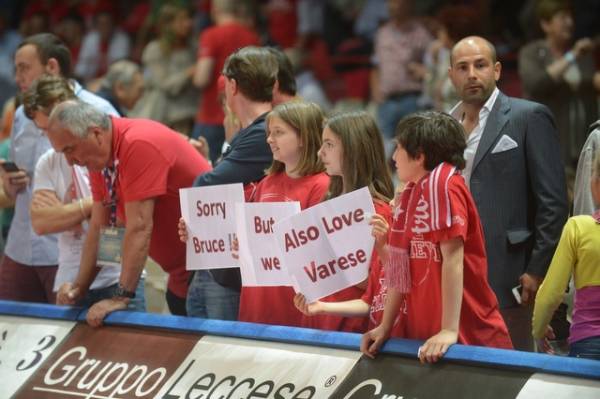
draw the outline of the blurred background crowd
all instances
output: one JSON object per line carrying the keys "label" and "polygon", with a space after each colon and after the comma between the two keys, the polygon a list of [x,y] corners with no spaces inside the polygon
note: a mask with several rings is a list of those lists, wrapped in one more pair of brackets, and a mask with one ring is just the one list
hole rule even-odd
{"label": "blurred background crowd", "polygon": [[[383,0],[242,0],[234,1],[186,0],[168,1],[48,0],[28,1],[2,0],[0,10],[0,103],[5,104],[17,91],[14,78],[13,55],[22,38],[41,32],[53,32],[69,45],[73,59],[74,77],[86,87],[112,99],[117,108],[130,116],[148,117],[161,121],[181,132],[191,134],[194,124],[211,124],[203,110],[216,92],[215,67],[209,76],[199,76],[199,59],[203,56],[202,33],[212,25],[240,24],[258,36],[259,44],[276,46],[284,50],[292,62],[296,75],[299,95],[322,106],[326,110],[378,106],[380,127],[386,135],[401,116],[419,109],[432,108],[447,111],[458,100],[446,75],[449,50],[457,40],[467,35],[481,34],[495,43],[503,68],[500,89],[508,95],[529,98],[548,105],[557,118],[566,166],[574,167],[589,124],[597,119],[600,78],[597,72],[598,52],[594,51],[600,31],[600,0],[549,1],[546,7],[536,7],[536,1],[452,0],[387,1]],[[557,83],[543,74],[545,66],[572,48],[583,62],[565,72],[566,78]],[[110,66],[117,60],[128,60],[133,63],[121,63],[111,71]],[[9,123],[5,120],[1,137],[7,137]]]}
{"label": "blurred background crowd", "polygon": [[[459,100],[447,73],[451,48],[458,40],[469,35],[483,35],[495,45],[502,68],[499,90],[510,96],[530,99],[548,106],[555,117],[569,188],[573,182],[578,158],[592,123],[598,119],[598,95],[600,88],[600,0],[418,0],[163,0],[118,2],[106,0],[0,0],[0,102],[3,106],[0,130],[0,158],[6,158],[14,112],[19,103],[19,76],[15,77],[14,54],[24,38],[42,32],[53,32],[68,45],[72,56],[74,78],[87,88],[109,101],[121,115],[154,119],[192,138],[205,137],[213,161],[221,152],[224,118],[218,81],[225,58],[235,49],[249,45],[275,46],[286,53],[296,78],[296,92],[300,97],[318,104],[327,112],[365,108],[375,115],[391,155],[393,130],[403,116],[419,110],[434,109],[448,112]],[[10,211],[4,211],[2,227],[6,236],[10,222]]]}

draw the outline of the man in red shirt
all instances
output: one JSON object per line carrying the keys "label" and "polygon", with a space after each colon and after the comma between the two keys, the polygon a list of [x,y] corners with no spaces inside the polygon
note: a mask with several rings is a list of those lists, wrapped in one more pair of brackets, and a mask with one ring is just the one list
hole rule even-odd
{"label": "man in red shirt", "polygon": [[218,80],[227,57],[236,50],[248,46],[260,45],[258,35],[251,29],[242,23],[236,14],[239,6],[235,0],[212,0],[212,6],[211,15],[215,25],[204,30],[201,34],[199,40],[198,60],[194,71],[193,82],[202,92],[202,98],[200,103],[192,136],[196,138],[200,136],[205,137],[209,145],[211,161],[215,162],[219,157],[224,140],[224,131],[223,124],[224,114],[218,96]]}
{"label": "man in red shirt", "polygon": [[134,292],[148,255],[152,257],[169,275],[166,298],[172,314],[185,315],[185,303],[189,275],[185,268],[185,245],[178,240],[177,225],[180,213],[179,202],[179,189],[191,186],[195,177],[210,170],[208,162],[180,135],[165,126],[151,120],[112,118],[79,101],[68,100],[58,105],[51,114],[48,127],[48,137],[55,150],[64,154],[69,163],[88,167],[94,201],[88,235],[84,245],[79,273],[74,282],[64,284],[59,290],[57,303],[70,304],[76,302],[87,291],[97,272],[96,263],[102,264],[102,256],[98,260],[98,255],[106,252],[105,242],[109,241],[118,250],[114,258],[122,266],[118,288],[113,298],[100,301],[90,308],[87,318],[89,325],[99,326],[106,315],[113,311],[125,308]]}

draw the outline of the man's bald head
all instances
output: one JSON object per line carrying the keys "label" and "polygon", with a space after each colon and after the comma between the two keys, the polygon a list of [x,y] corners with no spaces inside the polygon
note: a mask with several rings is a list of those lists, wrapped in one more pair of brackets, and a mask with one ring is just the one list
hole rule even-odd
{"label": "man's bald head", "polygon": [[469,47],[473,49],[478,49],[480,53],[489,55],[491,63],[495,64],[497,60],[496,50],[494,45],[490,42],[484,38],[479,36],[469,36],[462,39],[455,44],[452,49],[450,56],[450,65],[453,65],[453,61],[455,58],[455,53]]}
{"label": "man's bald head", "polygon": [[482,107],[496,88],[496,83],[500,77],[501,69],[500,63],[496,61],[496,53],[493,45],[488,41],[480,37],[474,36],[470,36],[459,41],[452,50],[451,55],[451,63],[448,73],[458,95],[464,103]]}

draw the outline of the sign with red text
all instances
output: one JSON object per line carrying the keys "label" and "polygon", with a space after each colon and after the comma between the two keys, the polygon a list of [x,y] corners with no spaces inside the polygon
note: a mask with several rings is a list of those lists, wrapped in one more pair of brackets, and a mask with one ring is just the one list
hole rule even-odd
{"label": "sign with red text", "polygon": [[186,269],[191,270],[221,268],[231,268],[239,266],[238,261],[232,256],[233,242],[236,237],[235,204],[245,201],[242,183],[232,184],[180,189],[180,201],[182,216],[187,226],[188,234],[188,239],[186,247]]}
{"label": "sign with red text", "polygon": [[315,347],[230,338],[206,336],[198,343],[156,396],[155,399],[214,398],[296,398],[311,399],[328,398],[342,382],[361,356],[361,352],[330,349],[324,350]]}
{"label": "sign with red text", "polygon": [[200,338],[197,334],[187,334],[154,330],[113,326],[100,328],[93,328],[85,324],[79,324],[64,342],[35,373],[18,393],[15,398],[60,399],[69,397],[122,399],[129,398],[152,398],[172,376]]}
{"label": "sign with red text", "polygon": [[297,214],[274,224],[275,237],[281,252],[281,260],[287,269],[294,283],[294,287],[304,294],[308,301],[312,302],[328,295],[364,281],[367,277],[374,240],[371,234],[370,220],[375,211],[372,198],[366,187],[309,208]]}
{"label": "sign with red text", "polygon": [[0,398],[10,398],[30,376],[41,366],[44,361],[56,348],[75,325],[75,322],[23,318],[8,316],[0,316]]}
{"label": "sign with red text", "polygon": [[292,286],[287,270],[282,266],[279,253],[273,233],[273,227],[274,223],[300,212],[300,202],[266,202],[262,203],[236,203],[236,212],[237,234],[239,242],[239,259],[243,286]]}

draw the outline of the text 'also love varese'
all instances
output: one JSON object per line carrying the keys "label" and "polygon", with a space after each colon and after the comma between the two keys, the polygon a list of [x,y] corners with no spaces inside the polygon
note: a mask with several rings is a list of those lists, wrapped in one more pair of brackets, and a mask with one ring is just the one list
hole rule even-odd
{"label": "text 'also love varese'", "polygon": [[[293,228],[284,234],[285,248],[286,253],[318,240],[321,238],[322,231],[326,234],[330,235],[365,220],[365,213],[361,208],[328,217],[321,217],[322,230],[313,224],[304,229]],[[336,274],[338,270],[342,271],[367,261],[367,254],[362,248],[321,264],[311,261],[309,265],[302,268],[313,283]],[[193,237],[193,243],[196,253],[209,252],[225,252],[225,247],[223,240],[203,240]],[[225,204],[202,204],[199,200],[197,206],[198,211],[196,215],[200,217],[207,216],[219,216],[225,219]],[[255,234],[273,234],[274,218],[264,219],[256,215],[253,220],[253,229]],[[281,261],[276,257],[260,259],[264,270],[281,270]],[[215,241],[215,245],[210,241]]]}
{"label": "text 'also love varese'", "polygon": [[[317,265],[315,261],[311,261],[309,265],[302,268],[313,283],[320,279],[325,279],[336,274],[338,269],[342,271],[367,261],[367,255],[363,249],[358,250]],[[336,215],[330,218],[326,217],[321,217],[321,223],[326,234],[333,234],[345,228],[364,221],[365,215],[363,209],[354,209],[356,210]],[[291,250],[296,249],[312,241],[318,240],[321,234],[321,229],[314,225],[300,230],[292,229],[284,234],[286,254]]]}

